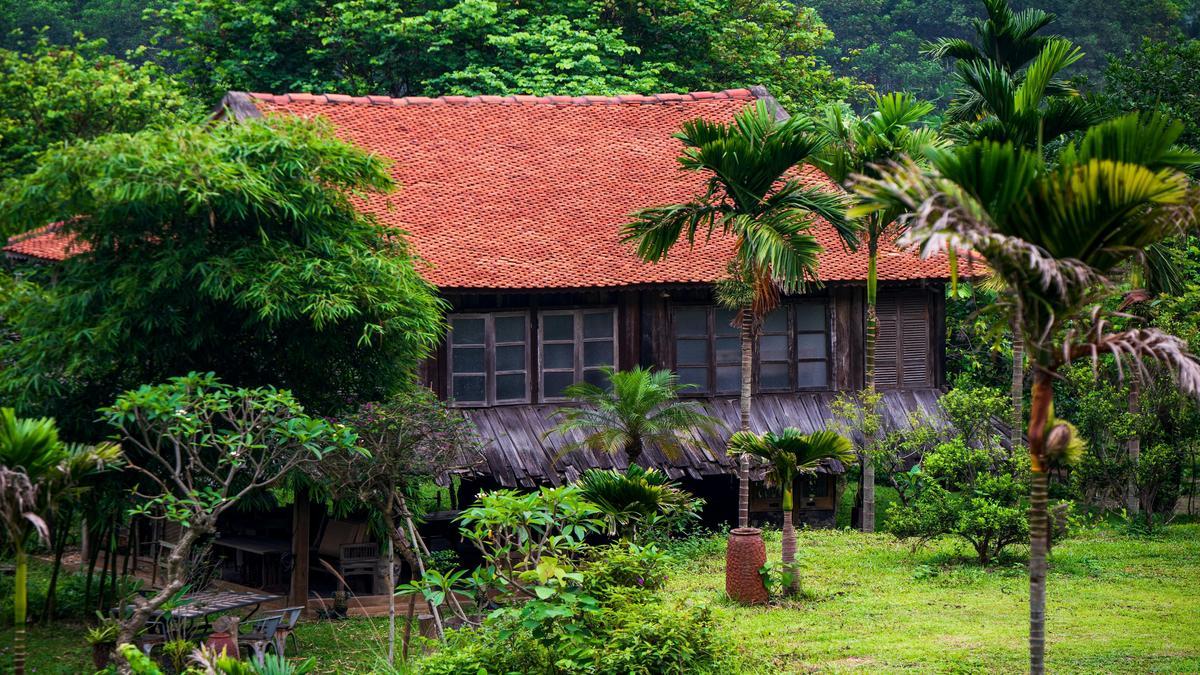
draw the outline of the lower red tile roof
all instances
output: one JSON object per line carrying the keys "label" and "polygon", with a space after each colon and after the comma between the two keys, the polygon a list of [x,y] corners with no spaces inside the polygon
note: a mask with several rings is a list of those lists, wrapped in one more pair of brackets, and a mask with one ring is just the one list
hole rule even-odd
{"label": "lower red tile roof", "polygon": [[[263,113],[329,118],[341,138],[392,160],[392,174],[400,189],[389,196],[373,196],[364,207],[386,224],[407,230],[416,251],[432,265],[424,274],[436,287],[518,289],[603,287],[654,284],[712,282],[724,276],[733,241],[719,237],[691,248],[682,243],[660,264],[645,264],[618,240],[621,227],[638,208],[687,200],[703,188],[701,176],[681,171],[676,161],[682,144],[672,136],[685,120],[698,117],[726,121],[757,97],[748,89],[717,92],[606,97],[358,97],[300,94],[249,94]],[[879,279],[883,281],[949,277],[945,259],[923,260],[886,243],[880,250]],[[816,234],[826,249],[820,260],[820,278],[829,281],[865,280],[866,255],[844,251],[831,227],[822,223]],[[55,261],[68,255],[67,244],[51,231],[10,243],[5,251]],[[803,174],[808,181],[828,181],[822,174],[810,169]]]}

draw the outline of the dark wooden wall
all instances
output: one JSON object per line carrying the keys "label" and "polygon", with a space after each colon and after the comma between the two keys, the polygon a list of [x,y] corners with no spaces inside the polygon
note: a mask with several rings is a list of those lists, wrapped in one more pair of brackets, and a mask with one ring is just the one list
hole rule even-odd
{"label": "dark wooden wall", "polygon": [[[621,368],[636,366],[670,368],[672,349],[671,306],[678,304],[712,303],[712,289],[701,286],[675,286],[637,289],[558,292],[445,292],[444,296],[452,307],[452,313],[497,310],[530,310],[532,323],[529,344],[531,365],[536,363],[536,323],[538,310],[598,306],[616,306],[618,315],[618,361]],[[818,293],[830,298],[831,387],[838,390],[859,390],[865,383],[865,288],[862,284],[831,285]],[[929,329],[931,373],[931,387],[944,385],[945,311],[944,286],[939,282],[898,285],[881,284],[880,297],[887,295],[920,300]],[[446,397],[445,350],[443,345],[421,368],[422,379],[442,397]],[[530,375],[531,400],[538,401],[537,377]]]}

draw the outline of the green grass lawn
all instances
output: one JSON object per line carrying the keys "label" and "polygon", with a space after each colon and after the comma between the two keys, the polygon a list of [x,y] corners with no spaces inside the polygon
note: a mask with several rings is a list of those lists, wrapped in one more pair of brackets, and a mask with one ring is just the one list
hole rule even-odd
{"label": "green grass lawn", "polygon": [[[749,672],[769,673],[870,671],[957,672],[1020,672],[1026,667],[1027,583],[1023,562],[1017,557],[987,570],[962,561],[968,551],[948,541],[914,552],[885,534],[869,535],[845,531],[807,531],[800,534],[800,557],[803,565],[804,599],[769,608],[741,608],[723,600],[723,559],[720,553],[706,555],[672,577],[667,591],[713,606]],[[1053,672],[1200,672],[1200,524],[1166,527],[1153,537],[1133,537],[1108,529],[1092,530],[1056,545],[1051,557],[1048,618],[1048,668]],[[370,672],[386,651],[386,620],[362,620],[300,624],[302,653],[319,657],[319,672]],[[90,661],[81,626],[59,624],[31,629],[31,673],[87,673]],[[10,659],[11,628],[0,631],[0,672],[5,672]],[[768,534],[769,556],[779,556],[778,533]]]}
{"label": "green grass lawn", "polygon": [[[738,607],[721,599],[723,559],[712,556],[671,579],[670,590],[716,604],[720,624],[727,627],[750,672],[866,671],[963,672],[1019,672],[1026,669],[1027,581],[1024,563],[1018,559],[987,570],[960,560],[968,552],[947,541],[914,553],[888,535],[867,535],[845,531],[806,531],[799,536],[805,599],[769,609]],[[1100,529],[1058,544],[1052,552],[1048,597],[1048,670],[1052,672],[1200,672],[1200,527],[1196,525],[1176,525],[1151,538],[1135,538]],[[768,539],[768,556],[779,556],[778,534]]]}

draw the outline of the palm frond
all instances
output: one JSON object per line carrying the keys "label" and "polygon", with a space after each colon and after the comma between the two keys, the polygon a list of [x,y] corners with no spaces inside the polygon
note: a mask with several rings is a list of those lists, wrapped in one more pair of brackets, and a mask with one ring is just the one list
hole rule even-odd
{"label": "palm frond", "polygon": [[1063,359],[1067,362],[1081,358],[1089,359],[1098,373],[1100,355],[1111,354],[1117,364],[1119,377],[1125,378],[1125,368],[1131,363],[1135,376],[1145,381],[1151,377],[1145,365],[1146,361],[1157,362],[1167,367],[1172,373],[1180,390],[1189,395],[1200,398],[1200,361],[1190,352],[1186,341],[1155,328],[1142,328],[1111,332],[1112,324],[1103,316],[1102,309],[1098,306],[1093,309],[1090,323],[1082,328],[1073,328],[1067,331],[1063,343]]}
{"label": "palm frond", "polygon": [[926,43],[919,49],[922,55],[935,59],[980,60],[987,58],[974,45],[965,40],[957,38],[941,38]]}

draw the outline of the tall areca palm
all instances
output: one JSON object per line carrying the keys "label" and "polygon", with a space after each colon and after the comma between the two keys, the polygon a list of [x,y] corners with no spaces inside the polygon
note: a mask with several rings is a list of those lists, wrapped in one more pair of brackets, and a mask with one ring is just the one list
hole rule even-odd
{"label": "tall areca palm", "polygon": [[745,431],[736,432],[729,438],[729,452],[755,456],[765,460],[768,466],[767,480],[779,486],[782,492],[781,507],[783,511],[782,562],[791,574],[790,592],[798,591],[799,583],[795,562],[797,542],[793,521],[795,480],[802,476],[814,474],[826,460],[835,460],[845,463],[854,461],[855,455],[852,443],[846,438],[832,431],[819,431],[806,435],[801,430],[789,427],[777,434],[770,432],[760,435]]}
{"label": "tall areca palm", "polygon": [[[1103,110],[1085,99],[1061,77],[1063,71],[1082,57],[1082,52],[1068,41],[1055,36],[1037,34],[1054,21],[1055,15],[1036,9],[1014,12],[1007,0],[985,0],[988,18],[973,21],[977,44],[946,37],[927,45],[926,53],[936,58],[956,58],[955,73],[960,85],[947,112],[953,134],[967,140],[990,140],[1011,143],[1029,148],[1039,148],[1063,135],[1082,130],[1103,119]],[[1020,336],[1021,305],[1016,303],[1011,306],[1009,320],[1012,327],[1012,359],[1010,441],[1014,448],[1022,443],[1025,366],[1024,343]]]}
{"label": "tall areca palm", "polygon": [[713,432],[721,425],[720,421],[703,413],[697,404],[679,400],[678,395],[684,388],[671,371],[655,371],[639,368],[619,372],[610,367],[603,370],[609,386],[603,387],[584,382],[573,384],[565,389],[565,396],[584,405],[560,408],[556,414],[560,421],[551,432],[566,435],[577,431],[585,435],[581,441],[566,444],[564,454],[580,447],[611,453],[623,453],[629,465],[634,465],[649,444],[656,445],[669,459],[682,455],[682,438],[695,431]]}
{"label": "tall areca palm", "polygon": [[1130,115],[1094,126],[1047,162],[1038,151],[987,141],[929,153],[932,170],[925,171],[911,162],[900,163],[877,178],[864,178],[858,189],[867,209],[902,209],[910,213],[908,238],[932,252],[948,245],[974,248],[1010,289],[1002,301],[1021,305],[1020,328],[1034,367],[1028,438],[1032,472],[1030,523],[1030,662],[1033,673],[1044,671],[1044,649],[1048,471],[1064,460],[1073,438],[1070,427],[1054,418],[1052,382],[1058,370],[1072,360],[1110,354],[1141,375],[1144,360],[1155,360],[1172,368],[1182,391],[1200,395],[1200,365],[1182,340],[1152,328],[1115,329],[1099,303],[1116,292],[1115,281],[1146,255],[1146,248],[1194,226],[1200,196],[1180,168],[1200,162],[1200,157],[1172,148],[1184,126],[1153,115]]}
{"label": "tall areca palm", "polygon": [[60,498],[80,476],[101,466],[115,462],[120,455],[116,446],[107,444],[95,447],[69,444],[60,441],[54,420],[46,418],[30,419],[18,418],[12,409],[0,407],[0,525],[13,548],[15,556],[14,601],[14,670],[18,675],[24,672],[27,599],[27,541],[33,533],[45,542],[50,537],[46,519]]}
{"label": "tall areca palm", "polygon": [[[816,278],[820,245],[812,232],[817,218],[824,218],[852,245],[855,241],[855,225],[845,217],[846,197],[820,187],[807,187],[798,177],[797,167],[809,161],[829,141],[809,119],[794,117],[781,122],[763,100],[739,112],[729,124],[698,119],[687,122],[676,136],[685,146],[678,162],[684,170],[706,175],[706,190],[687,203],[652,207],[635,213],[632,221],[623,230],[622,241],[636,242],[638,256],[649,262],[661,261],[682,238],[689,245],[714,235],[730,236],[735,242],[733,274],[750,286],[739,313],[741,349],[740,428],[748,432],[752,401],[753,340],[761,321],[778,303],[780,293],[795,293]],[[739,527],[749,524],[749,458],[739,459]]]}
{"label": "tall areca palm", "polygon": [[[828,108],[820,122],[822,129],[833,140],[814,156],[813,163],[848,190],[854,175],[872,175],[878,167],[905,157],[920,157],[926,147],[940,147],[945,143],[933,129],[918,125],[934,108],[932,104],[923,102],[908,94],[894,93],[874,98],[874,110],[862,116],[846,114],[839,105]],[[900,233],[899,212],[874,211],[861,218],[861,230],[868,254],[866,296],[865,385],[870,392],[875,390],[875,358],[877,327],[877,267],[879,243],[886,238],[892,239]],[[862,530],[871,533],[875,526],[874,467],[870,460],[864,457],[862,463]]]}

